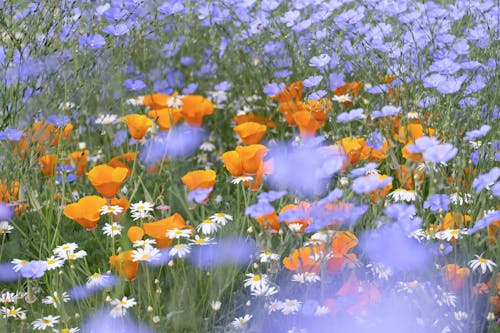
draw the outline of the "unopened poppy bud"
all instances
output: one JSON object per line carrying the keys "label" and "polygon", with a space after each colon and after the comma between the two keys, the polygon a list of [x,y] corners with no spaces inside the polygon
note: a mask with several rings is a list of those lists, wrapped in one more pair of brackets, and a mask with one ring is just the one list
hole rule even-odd
{"label": "unopened poppy bud", "polygon": [[174,261],[172,260],[170,260],[167,265],[170,267],[173,267],[174,265]]}
{"label": "unopened poppy bud", "polygon": [[158,316],[154,316],[152,319],[152,321],[156,324],[160,322],[160,317]]}
{"label": "unopened poppy bud", "polygon": [[162,292],[163,291],[159,288],[157,288],[156,291],[157,294],[161,294]]}
{"label": "unopened poppy bud", "polygon": [[147,312],[150,313],[152,313],[154,310],[152,306],[148,306],[147,308]]}
{"label": "unopened poppy bud", "polygon": [[80,318],[80,314],[79,313],[75,313],[74,317],[76,318],[74,319],[79,319]]}
{"label": "unopened poppy bud", "polygon": [[105,300],[107,303],[111,302],[112,300],[110,296],[108,295]]}
{"label": "unopened poppy bud", "polygon": [[253,234],[253,227],[251,226],[247,229],[247,233],[251,234],[252,232]]}

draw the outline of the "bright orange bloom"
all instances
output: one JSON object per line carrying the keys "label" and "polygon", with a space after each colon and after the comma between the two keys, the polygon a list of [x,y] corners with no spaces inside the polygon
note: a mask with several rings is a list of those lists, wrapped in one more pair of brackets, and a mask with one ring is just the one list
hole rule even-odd
{"label": "bright orange bloom", "polygon": [[158,248],[165,248],[169,246],[173,240],[173,239],[167,237],[166,232],[175,228],[181,229],[192,228],[186,224],[184,218],[180,214],[176,213],[175,214],[167,218],[154,222],[148,223],[144,223],[143,227],[145,234],[155,239]]}
{"label": "bright orange bloom", "polygon": [[313,258],[321,257],[324,250],[324,244],[316,244],[310,246],[298,248],[293,251],[289,256],[283,259],[283,264],[287,269],[301,273],[308,272],[319,272],[320,268],[320,261],[313,260]]}
{"label": "bright orange bloom", "polygon": [[[333,90],[334,95],[339,96],[344,95],[348,95],[353,98],[357,97],[363,85],[361,82],[356,81],[354,82],[345,82],[344,85]],[[346,106],[352,105],[352,102],[347,101],[342,103],[345,107]]]}
{"label": "bright orange bloom", "polygon": [[279,104],[278,110],[282,115],[287,123],[291,126],[295,126],[296,124],[294,117],[293,117],[295,113],[303,111],[307,111],[307,105],[300,101],[290,100],[292,101],[283,102]]}
{"label": "bright orange bloom", "polygon": [[57,156],[54,154],[48,154],[50,155],[45,155],[39,158],[39,163],[42,167],[42,172],[44,176],[50,176],[54,174],[57,163]]}
{"label": "bright orange bloom", "polygon": [[298,126],[300,131],[301,138],[307,138],[314,137],[317,131],[320,127],[320,123],[315,119],[309,111],[300,111],[293,114],[293,118],[295,122]]}
{"label": "bright orange bloom", "polygon": [[340,144],[348,158],[351,165],[355,164],[361,157],[361,153],[366,146],[366,141],[362,138],[346,137],[335,143]]}
{"label": "bright orange bloom", "polygon": [[130,281],[135,279],[139,266],[139,261],[133,262],[133,250],[129,250],[122,252],[115,256],[111,256],[109,260],[110,265],[115,268],[120,275]]}
{"label": "bright orange bloom", "polygon": [[264,125],[254,122],[246,122],[233,128],[245,145],[258,144],[262,139],[265,134],[267,127]]}
{"label": "bright orange bloom", "polygon": [[181,100],[183,104],[182,109],[182,114],[184,119],[187,124],[194,126],[201,126],[204,116],[212,114],[214,110],[214,106],[210,100],[206,99],[202,96],[198,95],[185,95]]}
{"label": "bright orange bloom", "polygon": [[287,220],[283,221],[284,223],[288,225],[295,224],[300,224],[301,226],[301,230],[303,230],[313,222],[313,220],[309,215],[310,212],[313,207],[309,202],[301,201],[298,205],[292,204],[285,205],[285,206],[281,208],[280,213],[281,214],[289,210],[300,210],[298,211],[304,212],[305,217],[301,219],[291,220]]}
{"label": "bright orange bloom", "polygon": [[323,98],[319,100],[309,100],[307,103],[308,109],[311,113],[313,118],[317,121],[318,121],[321,126],[326,119],[328,114],[329,109],[330,111],[331,109],[331,103],[329,99],[327,98]]}
{"label": "bright orange bloom", "polygon": [[256,115],[251,112],[247,112],[249,113],[242,114],[235,116],[233,120],[237,124],[235,125],[240,125],[246,122],[254,122],[259,123],[267,126],[265,127],[273,129],[277,127],[276,126],[275,122],[274,122],[267,117],[260,115]]}
{"label": "bright orange bloom", "polygon": [[171,96],[165,94],[157,93],[156,94],[152,94],[144,96],[142,103],[144,106],[148,106],[149,108],[154,110],[157,109],[167,108],[167,103]]}
{"label": "bright orange bloom", "polygon": [[88,149],[83,151],[76,151],[70,154],[67,159],[67,164],[70,165],[75,168],[76,172],[76,176],[79,177],[83,175],[85,173],[87,165],[87,158],[89,153]]}
{"label": "bright orange bloom", "polygon": [[[382,189],[378,189],[372,192],[370,198],[371,196],[371,200],[375,202],[379,200],[383,200],[391,189],[392,189],[392,180],[390,183],[383,188]],[[388,177],[387,175],[378,175],[378,177],[380,181]]]}
{"label": "bright orange bloom", "polygon": [[92,230],[95,229],[100,218],[100,209],[108,203],[105,199],[98,196],[85,196],[76,202],[68,205],[64,208],[63,212],[65,216],[75,221],[84,227],[88,230]]}
{"label": "bright orange bloom", "polygon": [[276,212],[272,212],[272,213],[264,215],[261,216],[256,218],[256,221],[266,230],[273,229],[271,230],[278,231],[280,228],[280,224]]}
{"label": "bright orange bloom", "polygon": [[414,190],[415,186],[414,181],[422,182],[424,178],[424,174],[422,170],[417,169],[413,169],[413,171],[407,166],[403,164],[402,164],[396,172],[396,173],[398,180],[403,188],[407,190]]}
{"label": "bright orange bloom", "polygon": [[99,193],[103,195],[106,198],[111,198],[115,196],[124,180],[127,178],[128,169],[119,167],[115,168],[110,166],[106,164],[102,164],[96,166],[90,170],[87,174],[89,180]]}
{"label": "bright orange bloom", "polygon": [[471,217],[469,215],[463,214],[456,212],[447,212],[444,217],[443,220],[442,224],[440,226],[440,230],[463,228],[469,225],[471,221]]}
{"label": "bright orange bloom", "polygon": [[470,275],[470,270],[466,267],[461,268],[458,264],[448,264],[443,268],[443,272],[444,278],[447,283],[452,291],[457,291],[461,290],[467,277]]}
{"label": "bright orange bloom", "polygon": [[[116,168],[118,167],[127,168],[128,171],[127,176],[131,176],[132,165],[131,161],[132,162],[136,159],[137,155],[137,152],[130,152],[123,154],[113,157],[108,163],[109,166]],[[130,163],[125,163],[128,162]]]}
{"label": "bright orange bloom", "polygon": [[141,140],[143,138],[147,131],[151,126],[153,122],[150,118],[144,115],[133,114],[125,116],[125,121],[128,127],[130,133],[133,139],[137,140]]}
{"label": "bright orange bloom", "polygon": [[182,114],[180,109],[170,108],[165,108],[163,109],[155,109],[148,112],[148,115],[157,122],[161,130],[164,131],[169,130],[171,126],[176,124],[180,120],[182,119]]}
{"label": "bright orange bloom", "polygon": [[329,259],[327,264],[328,270],[331,274],[335,274],[339,272],[342,267],[347,263],[352,263],[356,262],[357,256],[352,253],[347,252],[358,244],[358,239],[352,232],[346,231],[345,232],[337,231],[332,238],[331,245],[333,256]]}
{"label": "bright orange bloom", "polygon": [[14,201],[18,200],[19,182],[17,181],[13,182],[13,183],[10,187],[6,180],[0,180],[0,202],[5,202]]}
{"label": "bright orange bloom", "polygon": [[372,283],[360,283],[356,276],[352,273],[335,295],[348,298],[351,301],[347,304],[337,304],[334,299],[328,299],[326,302],[332,314],[335,315],[340,312],[345,312],[352,316],[358,316],[364,312],[370,304],[380,299],[380,294],[376,286]]}
{"label": "bright orange bloom", "polygon": [[133,243],[142,239],[144,235],[145,234],[143,229],[141,227],[135,226],[133,226],[129,228],[127,232],[127,235],[130,241]]}
{"label": "bright orange bloom", "polygon": [[303,88],[303,84],[302,81],[297,81],[292,83],[289,87],[287,87],[281,92],[273,96],[271,96],[271,98],[280,102],[281,103],[292,101],[292,100],[299,101],[302,99]]}
{"label": "bright orange bloom", "polygon": [[181,178],[182,182],[187,186],[190,192],[194,190],[199,188],[206,189],[212,188],[215,184],[216,178],[216,174],[214,170],[196,170],[187,173]]}
{"label": "bright orange bloom", "polygon": [[224,153],[221,157],[224,163],[225,167],[233,177],[238,177],[242,175],[244,171],[242,161],[238,152],[234,150],[233,151],[229,151]]}
{"label": "bright orange bloom", "polygon": [[236,152],[238,153],[241,160],[244,174],[249,175],[256,174],[259,168],[263,162],[263,156],[267,153],[267,149],[264,145],[258,144],[246,146],[236,146]]}
{"label": "bright orange bloom", "polygon": [[[488,228],[489,241],[492,245],[496,244],[496,234],[500,228],[500,220],[496,220],[492,222]],[[499,281],[500,283],[500,279],[499,277]]]}

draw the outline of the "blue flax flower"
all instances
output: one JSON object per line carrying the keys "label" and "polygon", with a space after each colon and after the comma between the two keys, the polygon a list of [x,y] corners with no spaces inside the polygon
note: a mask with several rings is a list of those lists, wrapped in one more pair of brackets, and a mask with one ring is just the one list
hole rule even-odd
{"label": "blue flax flower", "polygon": [[423,159],[428,162],[440,163],[444,163],[454,158],[458,152],[458,149],[451,144],[447,143],[443,144],[439,144],[426,149],[423,153]]}
{"label": "blue flax flower", "polygon": [[449,205],[451,201],[449,196],[446,194],[433,194],[431,197],[427,198],[427,199],[424,203],[424,208],[428,208],[431,212],[436,213],[440,211],[447,211]]}
{"label": "blue flax flower", "polygon": [[473,182],[472,187],[478,192],[484,189],[485,187],[493,185],[498,179],[500,176],[500,168],[498,167],[493,167],[488,173],[482,174],[475,178]]}

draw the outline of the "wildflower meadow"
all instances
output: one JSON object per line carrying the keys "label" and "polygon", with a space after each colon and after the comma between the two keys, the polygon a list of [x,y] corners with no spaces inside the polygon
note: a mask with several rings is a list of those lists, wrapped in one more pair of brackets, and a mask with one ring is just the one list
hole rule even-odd
{"label": "wildflower meadow", "polygon": [[417,1],[413,0],[43,0],[0,0],[0,332],[118,333],[155,332],[453,333],[460,332],[500,332],[500,93],[500,3],[494,0]]}

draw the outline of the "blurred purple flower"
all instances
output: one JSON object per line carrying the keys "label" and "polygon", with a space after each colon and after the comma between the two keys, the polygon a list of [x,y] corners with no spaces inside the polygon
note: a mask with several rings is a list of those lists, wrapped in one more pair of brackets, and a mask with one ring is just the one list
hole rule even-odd
{"label": "blurred purple flower", "polygon": [[480,220],[476,221],[473,227],[467,230],[467,234],[471,235],[478,231],[488,227],[489,226],[495,221],[500,220],[500,210],[496,210],[496,211],[489,213],[484,216]]}
{"label": "blurred purple flower", "polygon": [[329,79],[330,89],[334,90],[335,89],[344,85],[345,83],[344,79],[345,81],[344,74],[342,73],[335,73],[335,72],[330,74]]}
{"label": "blurred purple flower", "polygon": [[245,215],[249,215],[253,218],[256,218],[273,213],[275,208],[271,205],[270,205],[268,201],[258,201],[257,203],[247,206],[245,210]]}
{"label": "blurred purple flower", "polygon": [[318,56],[314,56],[310,59],[309,66],[319,68],[317,69],[324,67],[330,63],[331,57],[327,54],[322,54]]}
{"label": "blurred purple flower", "polygon": [[318,90],[314,92],[313,92],[308,96],[308,100],[318,100],[326,96],[327,92],[324,90]]}
{"label": "blurred purple flower", "polygon": [[376,131],[375,131],[371,133],[369,138],[366,141],[367,146],[373,149],[382,149],[383,146],[386,141],[386,138],[380,132]]}
{"label": "blurred purple flower", "polygon": [[97,310],[85,318],[81,327],[81,333],[107,333],[111,332],[122,333],[153,333],[153,330],[144,325],[140,324],[128,314],[125,314],[115,318],[110,315],[112,308],[105,307]]}
{"label": "blurred purple flower", "polygon": [[208,197],[212,191],[213,187],[209,188],[198,188],[188,193],[188,200],[193,201],[194,201],[200,204],[205,203]]}
{"label": "blurred purple flower", "polygon": [[383,179],[379,179],[379,175],[375,174],[363,177],[360,177],[355,179],[351,186],[351,188],[355,193],[360,194],[369,193],[375,190],[383,188],[391,183],[393,179],[392,177],[388,177]]}
{"label": "blurred purple flower", "polygon": [[146,88],[146,84],[141,80],[137,80],[127,79],[126,81],[125,79],[123,86],[129,90],[132,91],[139,91],[145,88]]}
{"label": "blurred purple flower", "polygon": [[217,91],[227,91],[231,89],[232,84],[230,82],[226,81],[222,81],[214,86],[214,90]]}
{"label": "blurred purple flower", "polygon": [[285,191],[276,191],[270,190],[272,191],[260,193],[257,197],[258,201],[261,202],[272,202],[281,198],[287,194],[287,192]]}
{"label": "blurred purple flower", "polygon": [[329,194],[317,202],[317,205],[320,206],[330,203],[337,200],[341,198],[343,194],[343,190],[341,189],[335,188],[337,189],[332,190]]}
{"label": "blurred purple flower", "polygon": [[436,87],[437,91],[443,94],[451,94],[455,93],[459,91],[463,83],[467,78],[467,75],[461,75],[463,76],[457,78],[451,77],[449,77],[442,81],[438,83]]}
{"label": "blurred purple flower", "polygon": [[431,147],[423,151],[423,157],[424,161],[438,163],[444,163],[454,158],[458,152],[458,148],[457,150],[452,144],[447,143],[443,144],[439,144]]}
{"label": "blurred purple flower", "polygon": [[398,224],[392,223],[383,226],[376,230],[361,236],[359,245],[363,253],[373,262],[382,264],[389,267],[396,272],[403,272],[423,269],[431,263],[431,258],[430,253],[427,248],[416,240],[408,237],[408,235]]}
{"label": "blurred purple flower", "polygon": [[127,24],[123,23],[119,23],[117,24],[111,24],[103,28],[102,31],[110,35],[117,37],[127,34],[130,30],[130,29]]}
{"label": "blurred purple flower", "polygon": [[323,78],[322,76],[310,76],[303,81],[304,87],[309,88],[316,86],[321,83],[321,82]]}
{"label": "blurred purple flower", "polygon": [[8,128],[3,131],[0,131],[0,140],[9,141],[19,141],[24,134],[23,132],[16,129],[10,129]]}
{"label": "blurred purple flower", "polygon": [[456,63],[452,60],[448,58],[443,58],[445,59],[438,60],[433,63],[429,68],[430,73],[431,72],[437,72],[441,74],[449,75],[453,75],[454,74],[460,70],[460,65]]}
{"label": "blurred purple flower", "polygon": [[475,178],[472,184],[472,187],[478,192],[482,190],[486,187],[493,185],[498,179],[500,176],[500,168],[498,167],[494,167],[489,172],[480,175]]}
{"label": "blurred purple flower", "polygon": [[346,123],[355,120],[363,119],[366,118],[364,114],[364,110],[362,108],[358,108],[352,110],[348,112],[342,112],[337,115],[336,123]]}
{"label": "blurred purple flower", "polygon": [[450,197],[446,194],[434,194],[430,197],[426,199],[428,200],[425,201],[423,206],[431,211],[431,212],[436,213],[440,211],[441,210],[446,212],[448,209],[448,207],[451,202]]}
{"label": "blurred purple flower", "polygon": [[80,37],[79,41],[80,45],[87,47],[89,49],[98,49],[106,45],[106,42],[103,36],[99,34],[94,34],[96,35],[84,36]]}
{"label": "blurred purple flower", "polygon": [[417,139],[414,144],[409,145],[407,148],[408,151],[412,153],[421,153],[427,149],[435,146],[439,144],[439,142],[436,138],[424,136]]}
{"label": "blurred purple flower", "polygon": [[205,141],[207,135],[205,130],[200,127],[192,127],[183,123],[182,125],[171,128],[168,132],[160,132],[154,136],[141,147],[139,155],[139,160],[144,164],[148,166],[155,164],[166,158],[183,158],[189,156],[194,153],[197,148]]}
{"label": "blurred purple flower", "polygon": [[77,301],[84,299],[101,290],[107,288],[111,288],[115,286],[117,282],[116,276],[111,274],[103,274],[98,278],[98,282],[90,284],[77,285],[68,292],[72,300]]}
{"label": "blurred purple flower", "polygon": [[405,217],[413,218],[416,215],[417,211],[416,207],[412,204],[397,203],[393,203],[388,206],[384,209],[384,213],[395,221],[397,221]]}
{"label": "blurred purple flower", "polygon": [[326,185],[334,174],[340,171],[345,160],[345,156],[341,155],[336,155],[330,151],[328,147],[323,147],[319,145],[318,140],[313,138],[302,142],[297,145],[285,144],[278,144],[269,147],[268,159],[273,162],[273,172],[265,179],[269,186],[287,190],[296,194],[296,195],[309,197],[318,194],[326,189]]}
{"label": "blurred purple flower", "polygon": [[490,131],[491,127],[492,126],[487,125],[483,125],[480,129],[477,130],[467,131],[465,136],[464,139],[465,140],[470,141],[475,139],[480,138],[484,136]]}
{"label": "blurred purple flower", "polygon": [[251,257],[256,253],[257,248],[254,240],[250,238],[233,236],[229,236],[217,241],[217,243],[204,246],[199,246],[193,247],[190,258],[192,265],[201,268],[212,268],[227,265],[232,265],[246,266],[250,263]]}
{"label": "blurred purple flower", "polygon": [[37,279],[43,276],[45,272],[47,269],[47,264],[43,261],[38,260],[34,260],[24,264],[20,270],[21,274],[24,278]]}
{"label": "blurred purple flower", "polygon": [[0,203],[0,221],[10,221],[12,220],[14,216],[14,212],[12,208],[7,203],[1,202]]}
{"label": "blurred purple flower", "polygon": [[108,21],[119,21],[125,18],[126,16],[130,14],[127,10],[120,8],[116,7],[112,7],[104,11],[102,14]]}
{"label": "blurred purple flower", "polygon": [[282,83],[278,84],[273,82],[274,83],[269,83],[269,84],[265,86],[263,91],[266,95],[271,96],[278,94],[284,90],[286,86],[284,85],[286,84]]}
{"label": "blurred purple flower", "polygon": [[387,105],[383,107],[382,108],[380,111],[376,110],[371,113],[371,118],[374,119],[382,117],[387,117],[397,115],[401,111],[401,107],[396,107],[391,105]]}
{"label": "blurred purple flower", "polygon": [[1,263],[0,261],[0,282],[2,283],[7,282],[11,282],[19,280],[21,277],[21,273],[19,272],[14,271],[13,266],[14,268],[14,264],[8,263]]}
{"label": "blurred purple flower", "polygon": [[500,182],[496,182],[490,189],[492,193],[495,197],[500,197]]}
{"label": "blurred purple flower", "polygon": [[350,177],[358,177],[367,175],[370,172],[376,169],[377,168],[377,164],[372,162],[367,164],[362,167],[351,170],[351,171],[349,174]]}
{"label": "blurred purple flower", "polygon": [[70,118],[68,117],[67,116],[54,114],[47,117],[45,121],[46,123],[54,125],[56,127],[60,127],[64,126],[70,122]]}

